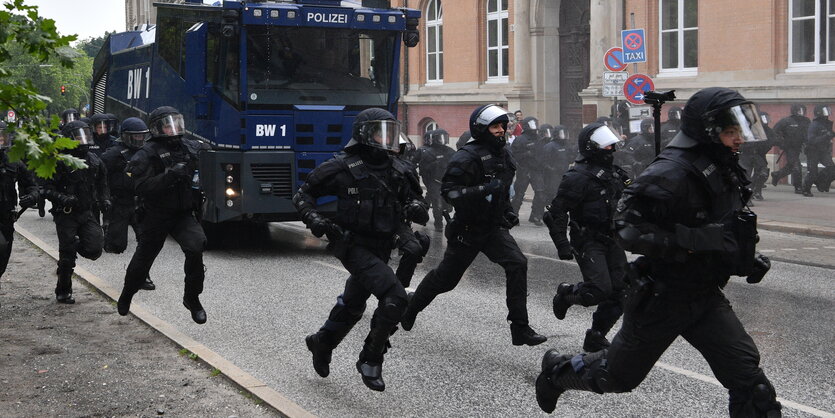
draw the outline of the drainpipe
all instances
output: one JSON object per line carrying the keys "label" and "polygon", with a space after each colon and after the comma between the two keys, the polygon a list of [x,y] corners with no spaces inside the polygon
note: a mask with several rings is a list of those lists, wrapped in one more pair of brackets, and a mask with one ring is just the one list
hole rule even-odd
{"label": "drainpipe", "polygon": [[[409,55],[411,48],[403,48],[404,52],[404,77],[403,98],[409,93],[410,78],[409,77]],[[408,119],[408,105],[404,99],[403,104],[403,114],[402,118],[406,131],[407,137],[409,128]],[[408,0],[404,0],[404,7],[408,9]]]}

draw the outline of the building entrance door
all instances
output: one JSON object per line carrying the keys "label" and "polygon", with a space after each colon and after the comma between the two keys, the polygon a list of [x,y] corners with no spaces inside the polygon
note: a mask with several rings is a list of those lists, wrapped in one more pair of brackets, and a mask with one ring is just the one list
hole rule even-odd
{"label": "building entrance door", "polygon": [[590,0],[561,1],[560,10],[559,37],[560,43],[560,123],[567,127],[574,139],[582,127],[582,100],[578,94],[589,85],[590,16]]}

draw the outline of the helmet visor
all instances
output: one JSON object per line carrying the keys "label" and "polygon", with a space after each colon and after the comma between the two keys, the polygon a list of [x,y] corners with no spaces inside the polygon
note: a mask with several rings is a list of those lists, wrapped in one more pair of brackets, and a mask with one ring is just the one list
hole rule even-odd
{"label": "helmet visor", "polygon": [[434,145],[437,144],[444,144],[444,145],[448,143],[448,135],[443,133],[436,133],[431,135],[430,139],[430,143]]}
{"label": "helmet visor", "polygon": [[80,116],[78,113],[68,113],[64,115],[63,123],[64,121],[65,125],[67,123],[78,120]]}
{"label": "helmet visor", "polygon": [[183,116],[180,114],[168,114],[152,122],[150,129],[151,134],[155,137],[166,137],[181,136],[186,133],[185,129]]}
{"label": "helmet visor", "polygon": [[74,140],[79,142],[80,145],[90,145],[94,143],[92,132],[90,128],[86,126],[73,129],[69,132],[70,138]]}
{"label": "helmet visor", "polygon": [[366,144],[371,146],[389,151],[397,152],[399,149],[399,143],[401,130],[399,121],[393,120],[374,120],[372,121],[363,122],[362,130],[366,136]]}
{"label": "helmet visor", "polygon": [[614,146],[616,144],[620,142],[620,137],[616,134],[607,126],[601,126],[592,133],[590,140],[598,149],[604,149],[610,146]]}
{"label": "helmet visor", "polygon": [[511,114],[506,110],[498,106],[492,105],[486,107],[481,111],[476,119],[476,124],[485,126],[489,126],[496,122],[496,120],[503,116],[507,118],[508,121],[515,121],[515,116]]}
{"label": "helmet visor", "polygon": [[761,121],[764,125],[768,125],[770,122],[770,118],[768,114],[763,113],[763,114],[760,115],[760,119]]}
{"label": "helmet visor", "polygon": [[122,132],[121,137],[122,142],[128,146],[134,148],[141,148],[147,140],[149,136],[149,131],[142,131],[140,132]]}
{"label": "helmet visor", "polygon": [[106,120],[102,120],[92,124],[91,128],[96,135],[103,135],[108,134],[111,130],[111,123]]}
{"label": "helmet visor", "polygon": [[829,107],[830,106],[823,106],[821,109],[821,115],[827,117],[831,116],[831,111]]}
{"label": "helmet visor", "polygon": [[759,116],[758,108],[752,103],[745,103],[747,104],[738,105],[722,110],[715,118],[718,127],[723,129],[732,126],[738,126],[740,130],[740,135],[745,142],[751,142],[764,141],[767,139],[762,121]]}
{"label": "helmet visor", "polygon": [[568,139],[568,134],[567,130],[563,129],[559,129],[557,132],[556,137],[561,140],[565,140]]}
{"label": "helmet visor", "polygon": [[535,119],[532,119],[527,122],[527,126],[526,129],[529,129],[534,130],[538,129],[537,122]]}
{"label": "helmet visor", "polygon": [[679,120],[681,119],[681,110],[672,110],[669,115],[670,119]]}
{"label": "helmet visor", "polygon": [[6,149],[10,147],[11,143],[11,141],[8,133],[4,129],[0,129],[0,149]]}
{"label": "helmet visor", "polygon": [[549,139],[552,138],[553,135],[551,129],[545,129],[544,132],[544,137]]}

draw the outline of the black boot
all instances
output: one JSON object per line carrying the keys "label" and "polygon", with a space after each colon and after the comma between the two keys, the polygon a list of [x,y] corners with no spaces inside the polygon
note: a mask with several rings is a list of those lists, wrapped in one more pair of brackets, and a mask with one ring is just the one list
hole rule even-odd
{"label": "black boot", "polygon": [[123,288],[123,289],[117,302],[117,309],[118,313],[122,316],[126,316],[129,312],[132,299],[135,293]]}
{"label": "black boot", "polygon": [[583,350],[588,353],[596,352],[608,348],[610,345],[610,341],[606,339],[604,334],[597,330],[593,329],[587,329],[586,334],[583,345]]}
{"label": "black boot", "polygon": [[[329,374],[329,367],[332,357],[332,352],[350,331],[356,323],[333,322],[329,320],[325,326],[332,325],[332,328],[339,328],[337,330],[325,329],[324,327],[316,333],[307,336],[305,340],[308,348],[312,352],[314,369],[320,377],[327,377]],[[339,326],[334,327],[335,324],[339,324]]]}
{"label": "black boot", "polygon": [[207,316],[205,311],[200,303],[198,295],[185,295],[183,299],[183,305],[191,312],[191,316],[194,322],[200,324],[204,324],[207,320]]}
{"label": "black boot", "polygon": [[553,311],[556,318],[562,320],[564,319],[568,309],[571,305],[580,304],[581,302],[581,297],[574,293],[574,286],[568,283],[561,283],[558,287],[557,292],[553,299],[552,304]]}
{"label": "black boot", "polygon": [[370,389],[376,391],[385,391],[385,383],[382,376],[382,367],[389,337],[393,326],[389,326],[385,321],[379,321],[378,325],[373,327],[365,341],[365,345],[359,357],[356,367],[362,377],[363,383]]}
{"label": "black boot", "polygon": [[[542,371],[537,378],[535,386],[537,403],[543,411],[549,413],[553,412],[560,395],[568,389],[588,391],[602,393],[602,391],[595,391],[583,377],[584,371],[579,374],[575,371],[572,365],[573,355],[560,355],[554,348],[546,352],[542,360]],[[590,364],[606,356],[606,351],[589,355],[583,355],[583,363]]]}
{"label": "black boot", "polygon": [[146,277],[144,281],[140,287],[140,289],[145,290],[155,290],[156,287],[154,283],[150,278],[151,277],[147,276]]}
{"label": "black boot", "polygon": [[809,190],[803,190],[802,195],[805,197],[812,197],[814,196],[812,192],[811,193],[811,188],[807,189]]}
{"label": "black boot", "polygon": [[75,300],[72,294],[72,283],[71,278],[73,274],[73,268],[65,265],[59,265],[59,266],[56,272],[57,276],[57,282],[55,292],[57,302],[63,304],[74,304]]}
{"label": "black boot", "polygon": [[407,295],[408,304],[406,310],[402,316],[400,322],[401,327],[406,331],[410,331],[413,327],[415,322],[418,311],[414,298],[415,292],[408,292]]}
{"label": "black boot", "polygon": [[519,325],[511,324],[510,329],[511,329],[512,343],[513,345],[518,346],[524,345],[533,346],[540,344],[548,340],[546,337],[537,333],[528,325]]}

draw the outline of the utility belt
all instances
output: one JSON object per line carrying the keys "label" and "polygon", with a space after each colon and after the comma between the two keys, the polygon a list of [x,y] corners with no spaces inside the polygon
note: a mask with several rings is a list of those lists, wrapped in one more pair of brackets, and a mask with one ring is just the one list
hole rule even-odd
{"label": "utility belt", "polygon": [[467,246],[471,246],[478,243],[478,242],[490,233],[498,229],[500,226],[485,223],[483,224],[472,224],[464,223],[454,217],[453,219],[447,226],[444,232],[448,241],[453,241]]}
{"label": "utility belt", "polygon": [[344,231],[341,237],[336,237],[328,236],[330,242],[326,248],[339,259],[343,261],[347,254],[350,247],[355,246],[360,246],[373,250],[371,251],[390,252],[394,247],[394,237],[387,238],[375,237],[357,234],[350,231]]}
{"label": "utility belt", "polygon": [[587,241],[594,240],[609,245],[615,244],[614,233],[613,231],[601,231],[599,228],[585,227],[580,226],[576,221],[572,221],[570,227],[571,227],[570,234],[571,238],[580,241]]}

